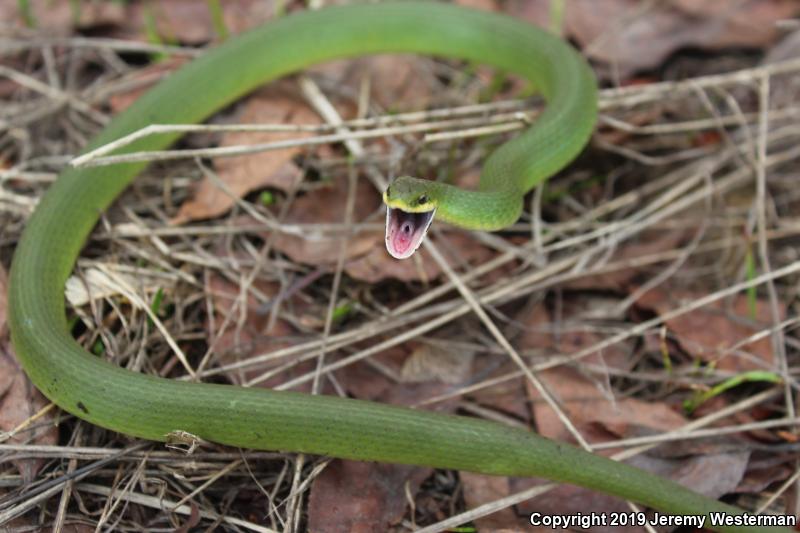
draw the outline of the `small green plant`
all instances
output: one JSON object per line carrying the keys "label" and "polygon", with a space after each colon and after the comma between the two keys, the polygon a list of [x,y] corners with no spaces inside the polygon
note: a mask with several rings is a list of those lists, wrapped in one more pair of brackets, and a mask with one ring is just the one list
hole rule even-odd
{"label": "small green plant", "polygon": [[37,24],[36,19],[33,13],[31,5],[29,0],[18,0],[18,8],[22,19],[26,27],[35,28]]}
{"label": "small green plant", "polygon": [[[159,288],[154,296],[153,300],[150,306],[153,315],[158,316],[160,315],[161,310],[164,297],[164,292],[162,288]],[[152,320],[148,314],[147,321],[149,327],[155,326]]]}
{"label": "small green plant", "polygon": [[338,322],[346,318],[353,310],[353,306],[351,302],[345,302],[336,306],[333,311],[332,318],[333,322]]}
{"label": "small green plant", "polygon": [[550,4],[549,21],[549,29],[553,34],[562,35],[564,18],[566,0],[551,0]]}
{"label": "small green plant", "polygon": [[[748,310],[751,320],[756,320],[757,316],[757,289],[756,285],[751,285],[746,289]],[[757,276],[755,260],[752,252],[752,248],[748,246],[746,251],[745,260],[746,275],[747,281],[752,281]]]}
{"label": "small green plant", "polygon": [[275,204],[275,197],[273,193],[269,191],[262,191],[259,196],[259,203],[264,206],[269,206]]}
{"label": "small green plant", "polygon": [[690,414],[706,401],[719,395],[728,390],[738,386],[746,382],[758,382],[781,383],[781,378],[776,373],[765,371],[749,371],[730,378],[714,386],[708,390],[696,393],[692,398],[684,400],[683,407],[687,414]]}
{"label": "small green plant", "polygon": [[222,41],[226,40],[229,35],[229,32],[225,23],[223,9],[220,0],[207,0],[208,7],[210,14],[214,30],[219,39]]}

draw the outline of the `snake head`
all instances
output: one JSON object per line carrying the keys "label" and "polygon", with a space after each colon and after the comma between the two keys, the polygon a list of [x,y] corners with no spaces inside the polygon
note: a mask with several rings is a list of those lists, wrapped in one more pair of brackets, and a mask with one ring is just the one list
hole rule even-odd
{"label": "snake head", "polygon": [[404,176],[396,179],[386,190],[383,195],[383,200],[387,207],[386,224],[386,234],[385,238],[387,250],[394,258],[403,259],[410,257],[417,249],[423,240],[433,220],[438,202],[438,197],[434,183],[426,180]]}

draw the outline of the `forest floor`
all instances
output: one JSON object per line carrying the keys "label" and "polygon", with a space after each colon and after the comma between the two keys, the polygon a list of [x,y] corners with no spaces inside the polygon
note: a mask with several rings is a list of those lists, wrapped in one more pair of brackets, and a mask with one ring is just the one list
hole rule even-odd
{"label": "forest floor", "polygon": [[[411,260],[397,262],[385,252],[381,191],[391,179],[404,173],[474,187],[487,155],[534,120],[542,103],[520,79],[482,66],[430,58],[387,56],[332,63],[271,85],[228,108],[179,142],[169,159],[153,164],[100,220],[67,286],[68,313],[77,340],[93,353],[133,370],[164,376],[337,395],[479,417],[523,428],[626,461],[748,510],[798,516],[798,372],[800,355],[800,10],[790,1],[713,2],[605,0],[601,2],[472,0],[457,3],[508,13],[569,37],[591,62],[601,83],[599,121],[590,145],[572,165],[529,194],[521,221],[498,233],[470,232],[435,222],[429,240]],[[57,2],[4,0],[0,4],[0,452],[0,524],[19,532],[53,527],[58,531],[373,531],[487,531],[527,529],[529,513],[565,514],[627,512],[627,503],[586,490],[533,480],[235,449],[201,441],[192,451],[136,440],[87,424],[51,404],[26,381],[7,335],[5,291],[13,250],[39,197],[94,134],[156,81],[220,41],[284,13],[303,9],[305,2]],[[243,153],[222,158],[218,146]]]}

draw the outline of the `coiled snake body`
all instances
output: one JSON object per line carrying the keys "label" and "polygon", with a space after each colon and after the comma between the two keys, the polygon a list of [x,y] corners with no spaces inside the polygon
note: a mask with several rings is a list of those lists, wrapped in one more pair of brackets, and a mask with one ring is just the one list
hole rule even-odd
{"label": "coiled snake body", "polygon": [[[343,398],[172,380],[126,371],[86,352],[68,333],[63,289],[81,248],[100,215],[142,169],[143,163],[65,170],[45,194],[30,219],[14,254],[9,293],[9,321],[14,348],[31,380],[53,403],[87,421],[129,435],[160,441],[178,429],[207,440],[239,447],[309,453],[351,459],[423,465],[500,475],[535,476],[584,486],[675,514],[742,513],[737,509],[701,496],[670,481],[529,432],[478,419],[439,414]],[[87,151],[153,123],[196,123],[267,81],[331,59],[390,52],[430,54],[485,63],[525,77],[536,85],[549,104],[535,125],[494,152],[485,164],[478,192],[406,178],[397,180],[383,196],[391,209],[417,212],[415,216],[395,211],[387,228],[387,244],[395,255],[404,256],[419,244],[416,232],[430,214],[470,228],[496,229],[517,220],[525,192],[567,164],[586,144],[596,117],[596,90],[593,76],[584,61],[559,39],[514,19],[442,4],[410,2],[337,7],[285,17],[227,42],[168,77],[108,125],[87,147]],[[155,150],[171,144],[178,135],[161,135],[137,141],[123,151]],[[718,528],[753,532],[759,528]]]}

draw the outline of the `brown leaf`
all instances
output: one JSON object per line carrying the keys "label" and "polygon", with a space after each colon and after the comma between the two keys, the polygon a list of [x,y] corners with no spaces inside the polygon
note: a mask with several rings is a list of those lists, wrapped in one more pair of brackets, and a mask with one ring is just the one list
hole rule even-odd
{"label": "brown leaf", "polygon": [[308,509],[309,530],[316,533],[339,532],[365,533],[375,531],[385,531],[402,520],[407,502],[406,489],[413,497],[423,480],[429,476],[433,469],[398,465],[335,460],[313,481]]}
{"label": "brown leaf", "polygon": [[[769,105],[773,109],[789,108],[795,105],[797,97],[800,92],[800,75],[796,72],[790,72],[783,75],[777,76],[770,85]],[[800,57],[800,30],[796,29],[785,37],[767,54],[762,63],[767,65]]]}
{"label": "brown leaf", "polygon": [[472,359],[475,353],[461,349],[449,348],[445,345],[437,345],[423,344],[416,348],[404,362],[401,372],[401,377],[404,383],[424,382],[433,380],[451,384],[463,383],[470,375]]}
{"label": "brown leaf", "polygon": [[[594,60],[614,65],[615,70],[624,78],[637,70],[657,68],[671,53],[682,48],[693,47],[713,50],[728,47],[763,47],[774,41],[781,33],[775,21],[791,18],[798,12],[797,3],[792,0],[752,0],[732,3],[728,0],[672,0],[644,5],[638,0],[597,0],[590,2],[565,2],[564,25],[566,34],[576,40],[588,56]],[[542,6],[550,3],[540,0],[511,4],[511,13],[541,24],[543,16]]]}
{"label": "brown leaf", "polygon": [[[225,183],[228,192],[222,190],[210,179],[203,179],[190,199],[183,204],[173,222],[179,224],[194,220],[216,217],[228,211],[234,204],[236,198],[240,198],[249,192],[264,187],[272,187],[287,191],[296,187],[303,176],[291,159],[302,150],[299,146],[232,158],[221,158],[216,163],[218,177]],[[263,91],[246,100],[237,121],[256,124],[294,124],[313,125],[321,123],[319,117],[295,99],[278,95],[274,92]],[[233,132],[222,135],[221,146],[246,145],[307,137],[310,133],[267,133]]]}
{"label": "brown leaf", "polygon": [[[216,360],[223,365],[233,363],[258,354],[264,354],[290,346],[292,342],[287,340],[295,331],[285,320],[277,319],[272,323],[270,314],[261,312],[261,305],[252,294],[248,292],[246,309],[233,305],[240,294],[240,287],[216,274],[208,276],[206,292],[211,295],[215,313],[213,320],[206,319],[206,328],[210,345],[213,343]],[[234,383],[239,384],[253,379],[270,370],[285,364],[287,360],[283,358],[277,361],[270,361],[251,367],[226,373],[227,377]],[[270,388],[293,378],[301,376],[313,369],[313,361],[295,365],[262,382],[258,386]],[[263,294],[274,297],[280,292],[278,284],[258,280],[253,285]],[[219,331],[227,316],[233,314],[225,331]],[[297,390],[310,391],[310,383],[298,386]]]}
{"label": "brown leaf", "polygon": [[[316,188],[306,194],[295,199],[282,221],[285,224],[342,224],[345,219],[345,209],[349,189],[348,180],[343,176],[339,176],[330,183]],[[295,262],[310,264],[336,264],[342,245],[342,236],[331,232],[322,232],[308,231],[301,234],[278,233],[274,238],[273,244],[276,249],[286,254]],[[358,180],[356,185],[353,223],[363,222],[377,211],[381,203],[380,197],[372,185],[365,180]],[[383,230],[377,231],[365,231],[350,235],[347,241],[346,257],[351,258],[363,255],[375,247],[383,247]]]}
{"label": "brown leaf", "polygon": [[[54,2],[47,0],[28,0],[36,30],[46,30],[50,36],[65,36],[71,34],[75,28],[87,29],[93,27],[113,26],[125,24],[127,18],[125,5],[115,2],[100,2],[89,0],[83,0],[73,5],[73,2]],[[19,7],[20,3],[12,1],[0,2],[0,24],[7,26],[23,26],[24,22]]]}
{"label": "brown leaf", "polygon": [[[360,94],[364,80],[369,83],[370,104],[376,103],[391,112],[423,109],[429,105],[431,96],[439,82],[429,69],[424,68],[426,59],[415,55],[380,54],[380,55],[333,61],[314,66],[307,70],[316,76],[324,77],[329,84],[348,89],[351,94]],[[355,114],[356,110],[353,100],[336,101],[343,117]]]}
{"label": "brown leaf", "polygon": [[[518,342],[519,347],[523,349],[535,349],[545,353],[571,354],[582,351],[601,342],[603,338],[600,334],[590,328],[567,328],[562,330],[554,325],[555,321],[543,303],[524,311],[518,318],[518,323],[528,325]],[[585,320],[594,317],[612,318],[608,311],[611,302],[600,296],[590,296],[576,302],[567,300],[563,302],[560,316],[561,320]],[[624,343],[617,343],[584,357],[581,361],[601,366],[606,366],[627,371],[631,365],[629,351]]]}
{"label": "brown leaf", "polygon": [[[658,230],[656,231],[645,231],[634,241],[625,242],[616,251],[609,262],[618,263],[629,262],[632,266],[628,268],[623,268],[604,273],[592,274],[580,277],[564,284],[565,288],[576,290],[584,289],[593,290],[599,290],[603,289],[617,291],[626,289],[634,280],[641,276],[648,267],[636,266],[636,259],[642,258],[668,250],[672,250],[679,246],[691,237],[691,231],[685,230],[674,230],[668,231]],[[663,269],[663,263],[657,263],[655,269]]]}
{"label": "brown leaf", "polygon": [[[768,327],[772,322],[769,302],[757,299],[755,321],[750,316],[748,297],[744,295],[737,295],[730,303],[718,301],[704,307],[665,321],[671,337],[678,341],[686,352],[707,362],[712,362],[720,369],[736,372],[769,369],[774,367],[774,354],[770,337],[766,337],[739,347],[736,351],[728,352],[736,345],[748,337]],[[665,313],[681,305],[695,300],[702,295],[681,291],[672,291],[665,289],[654,289],[646,293],[638,300],[637,305],[649,308],[660,314]],[[781,305],[779,320],[785,316],[785,307]]]}
{"label": "brown leaf", "polygon": [[[469,392],[468,396],[469,400],[482,406],[487,407],[512,417],[526,424],[530,425],[532,421],[524,381],[522,377],[514,379],[508,379],[489,387],[483,387],[477,390]],[[498,354],[490,357],[475,357],[473,364],[472,379],[476,381],[489,380],[504,375],[517,368],[506,354]],[[453,334],[465,336],[466,332],[457,332]]]}
{"label": "brown leaf", "polygon": [[684,16],[705,20],[710,34],[703,36],[708,45],[714,48],[729,47],[760,47],[771,42],[782,33],[776,22],[792,17],[800,12],[797,2],[793,0],[749,0],[733,4],[728,0],[670,0]]}
{"label": "brown leaf", "polygon": [[[561,367],[537,373],[538,377],[559,403],[570,420],[582,431],[592,432],[585,437],[591,442],[598,440],[609,440],[596,430],[600,427],[608,436],[625,437],[638,436],[656,431],[663,432],[673,430],[685,424],[685,418],[664,404],[647,402],[630,397],[626,398],[613,398],[611,393],[605,391],[572,369]],[[545,403],[533,386],[529,384],[530,394],[534,399],[533,408],[538,431],[545,436],[558,440],[569,440],[569,434],[549,405]]]}
{"label": "brown leaf", "polygon": [[499,7],[497,4],[496,0],[456,0],[455,4],[474,9],[489,11],[499,11]]}
{"label": "brown leaf", "polygon": [[675,481],[699,493],[716,499],[725,494],[734,492],[742,479],[749,460],[750,451],[744,450],[704,454],[676,459],[666,458],[658,458],[652,455],[640,455],[629,462],[634,465]]}
{"label": "brown leaf", "polygon": [[[470,400],[482,406],[487,407],[516,419],[527,424],[531,423],[531,413],[527,403],[526,391],[523,382],[523,378],[511,379],[490,387],[485,387],[473,392],[469,393]],[[508,368],[489,375],[487,379],[491,379],[507,372]],[[480,375],[479,367],[473,374]]]}
{"label": "brown leaf", "polygon": [[[143,39],[147,38],[145,27],[146,16],[150,16],[155,21],[157,33],[165,42],[187,44],[203,44],[220,39],[214,24],[208,2],[193,0],[171,0],[167,2],[135,2],[128,6],[128,25],[114,36],[121,37]],[[224,26],[229,35],[236,35],[270,20],[275,13],[275,3],[271,0],[226,0],[219,3],[222,9]],[[148,8],[151,14],[145,13]]]}
{"label": "brown leaf", "polygon": [[[8,280],[5,271],[0,267],[0,431],[5,432],[11,431],[47,406],[49,402],[32,384],[15,358],[8,334],[6,321]],[[13,443],[27,443],[43,445],[52,445],[57,443],[58,431],[52,415],[48,413],[33,423],[38,428],[33,431],[24,430],[7,440]],[[29,483],[35,478],[45,459],[21,459],[14,461],[25,483]]]}
{"label": "brown leaf", "polygon": [[[386,531],[390,525],[397,524],[402,519],[407,501],[406,486],[410,497],[414,497],[422,481],[431,474],[432,468],[345,461],[332,462],[312,486],[309,508],[309,529],[313,531]],[[422,383],[396,383],[366,364],[356,364],[336,371],[336,379],[353,397],[390,404],[408,405],[443,392],[448,388],[443,382],[433,381]],[[373,356],[372,360],[397,373],[408,357],[407,350],[395,347]],[[437,403],[436,410],[450,412],[455,408],[455,401]]]}
{"label": "brown leaf", "polygon": [[372,92],[377,101],[381,103],[383,108],[387,109],[391,112],[402,110],[415,110],[424,109],[429,106],[432,95],[439,86],[439,82],[429,69],[424,68],[426,59],[415,56],[381,55],[362,59],[367,66],[372,86]]}
{"label": "brown leaf", "polygon": [[[510,494],[509,477],[491,476],[460,471],[459,476],[463,489],[464,500],[467,508],[471,509],[486,503],[505,497]],[[520,527],[522,520],[512,508],[506,507],[493,513],[475,520],[475,524],[479,531],[495,531],[505,529],[513,530]]]}
{"label": "brown leaf", "polygon": [[[437,396],[450,388],[447,384],[440,380],[431,380],[415,383],[402,382],[398,383],[369,365],[361,364],[355,364],[336,371],[336,378],[345,389],[354,397],[367,400],[400,405],[411,405],[423,401],[427,398]],[[399,374],[411,355],[407,346],[390,348],[372,356],[371,360],[394,373]],[[435,410],[450,412],[455,408],[456,404],[455,400],[436,403]]]}
{"label": "brown leaf", "polygon": [[774,483],[786,479],[794,473],[794,469],[791,464],[791,460],[783,457],[779,457],[775,460],[762,460],[750,465],[750,467],[738,486],[735,492],[757,494],[761,493]]}
{"label": "brown leaf", "polygon": [[[552,23],[552,7],[553,3],[549,0],[507,0],[504,4],[504,12],[509,15],[524,20],[533,25],[543,28],[548,28]],[[564,2],[566,8],[570,2]]]}
{"label": "brown leaf", "polygon": [[166,76],[187,62],[185,57],[172,56],[168,58],[135,71],[129,78],[132,86],[130,90],[114,93],[109,100],[109,105],[113,114],[119,114],[131,105],[148,90]]}

